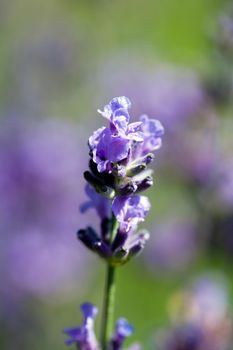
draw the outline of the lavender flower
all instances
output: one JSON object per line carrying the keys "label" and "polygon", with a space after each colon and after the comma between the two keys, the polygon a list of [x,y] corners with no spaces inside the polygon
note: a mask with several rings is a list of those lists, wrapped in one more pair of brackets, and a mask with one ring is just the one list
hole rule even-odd
{"label": "lavender flower", "polygon": [[[98,311],[97,307],[92,304],[88,303],[83,303],[80,308],[82,312],[84,320],[82,325],[78,327],[66,328],[63,332],[68,335],[69,339],[65,340],[65,344],[69,346],[75,344],[79,350],[98,350],[99,346],[94,331],[94,321],[97,315]],[[121,318],[116,322],[115,332],[112,337],[109,343],[109,350],[122,350],[124,340],[132,334],[134,330],[133,326],[125,319]]]}
{"label": "lavender flower", "polygon": [[152,120],[145,116],[142,117],[140,122],[128,124],[129,120],[128,108],[131,106],[130,101],[125,97],[119,97],[113,99],[104,109],[102,113],[110,122],[110,126],[101,128],[94,132],[89,139],[89,143],[91,158],[91,162],[90,169],[94,177],[86,172],[85,177],[97,191],[108,194],[106,184],[115,191],[111,195],[113,199],[115,194],[126,195],[140,191],[152,185],[151,172],[143,172],[147,166],[153,159],[151,152],[160,148],[161,144],[161,140],[164,130],[160,122],[156,120]]}
{"label": "lavender flower", "polygon": [[[149,210],[150,204],[147,197],[135,195],[131,197],[116,197],[113,202],[112,209],[115,216],[119,224],[115,238],[111,241],[110,241],[106,231],[103,231],[105,220],[102,221],[102,233],[101,237],[90,227],[88,227],[84,230],[78,230],[78,238],[90,249],[94,251],[102,257],[107,258],[111,264],[122,264],[126,262],[135,255],[139,253],[143,249],[146,242],[149,238],[148,232],[144,231],[134,232],[137,228],[139,222],[143,221]],[[99,201],[101,197],[104,203],[106,198],[97,194]],[[107,231],[111,228],[108,224]],[[96,203],[99,207],[99,202]]]}
{"label": "lavender flower", "polygon": [[[131,334],[133,330],[132,326],[124,319],[118,320],[114,334],[109,343],[110,332],[112,324],[112,315],[114,300],[114,282],[115,266],[124,264],[141,251],[149,237],[148,233],[144,231],[135,232],[139,223],[143,221],[150,208],[150,203],[147,197],[136,194],[145,190],[153,184],[152,171],[146,168],[153,159],[152,152],[160,148],[164,129],[159,121],[150,119],[146,116],[141,117],[141,121],[129,125],[129,115],[128,110],[131,106],[129,99],[123,96],[114,98],[104,107],[103,111],[99,111],[109,122],[109,127],[103,127],[94,132],[88,142],[90,150],[89,170],[84,172],[84,178],[88,183],[86,191],[91,200],[80,207],[82,211],[94,206],[100,219],[100,235],[90,226],[78,231],[77,236],[84,244],[88,248],[106,260],[107,266],[106,291],[104,299],[101,335],[102,350],[121,350],[125,338]],[[94,350],[96,345],[93,346],[87,342],[86,337],[80,337],[84,333],[83,328],[76,328],[65,331],[71,337],[67,344],[76,344],[80,350]]]}
{"label": "lavender flower", "polygon": [[[123,96],[114,98],[104,107],[103,111],[99,111],[109,122],[109,127],[103,127],[94,132],[89,139],[90,157],[89,170],[84,172],[84,177],[89,184],[86,188],[86,192],[92,200],[83,204],[80,210],[84,211],[88,208],[94,205],[101,220],[101,235],[98,235],[92,227],[87,227],[78,231],[78,237],[87,247],[106,259],[110,264],[115,265],[126,263],[133,256],[141,251],[149,237],[148,233],[144,231],[136,233],[135,232],[139,223],[143,221],[150,208],[149,200],[144,196],[139,196],[138,193],[147,189],[153,184],[152,171],[146,167],[150,164],[154,157],[151,152],[155,151],[161,147],[161,139],[164,133],[163,125],[157,120],[150,119],[146,116],[142,116],[140,121],[135,123],[129,124],[129,116],[128,109],[132,106],[128,98]],[[112,215],[117,224],[113,229],[112,225]]]}
{"label": "lavender flower", "polygon": [[129,324],[127,320],[123,318],[122,318],[117,321],[115,329],[115,332],[110,342],[109,349],[112,350],[121,350],[124,341],[127,337],[131,336],[134,330],[133,326],[130,324]]}
{"label": "lavender flower", "polygon": [[94,330],[94,320],[98,312],[98,309],[93,305],[89,303],[83,303],[80,308],[83,314],[84,322],[83,320],[83,325],[79,327],[68,328],[63,331],[70,337],[70,338],[65,341],[66,345],[70,346],[68,345],[76,344],[78,349],[81,350],[98,350],[99,348],[95,335]]}
{"label": "lavender flower", "polygon": [[119,196],[115,198],[112,205],[112,209],[114,214],[116,218],[119,223],[119,230],[128,233],[132,229],[136,228],[139,222],[144,221],[145,216],[148,214],[150,207],[150,203],[147,197],[143,196],[135,195],[133,196]]}

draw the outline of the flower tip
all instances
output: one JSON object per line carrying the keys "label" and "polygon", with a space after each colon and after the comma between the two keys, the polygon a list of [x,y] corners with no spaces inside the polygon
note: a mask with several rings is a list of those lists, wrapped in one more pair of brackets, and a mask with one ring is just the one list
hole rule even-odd
{"label": "flower tip", "polygon": [[134,331],[134,327],[124,318],[120,318],[117,322],[116,326],[117,334],[124,338],[128,337],[132,335]]}
{"label": "flower tip", "polygon": [[94,305],[88,302],[83,303],[80,307],[81,311],[82,312],[84,317],[86,318],[90,318],[94,319],[98,313],[98,308]]}

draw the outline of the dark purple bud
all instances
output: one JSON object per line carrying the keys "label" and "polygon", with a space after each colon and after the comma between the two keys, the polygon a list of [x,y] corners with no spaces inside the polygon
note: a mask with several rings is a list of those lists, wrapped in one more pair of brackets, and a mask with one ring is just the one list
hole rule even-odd
{"label": "dark purple bud", "polygon": [[117,194],[121,196],[127,196],[132,194],[136,192],[137,188],[137,187],[136,183],[131,180],[129,182],[123,185],[117,189]]}
{"label": "dark purple bud", "polygon": [[126,241],[128,237],[128,234],[124,232],[122,232],[119,230],[118,230],[117,234],[112,244],[112,251],[114,251],[119,248],[123,246]]}
{"label": "dark purple bud", "polygon": [[97,168],[97,164],[91,159],[90,158],[89,164],[89,168],[91,172],[96,177],[104,184],[107,186],[112,187],[114,186],[115,179],[113,175],[114,174],[109,174],[105,172],[101,173],[99,172]]}
{"label": "dark purple bud", "polygon": [[103,258],[109,258],[112,254],[110,247],[103,241],[99,241],[94,244],[94,249],[96,252],[97,253]]}
{"label": "dark purple bud", "polygon": [[104,218],[101,222],[101,236],[103,240],[103,241],[108,242],[109,242],[110,238],[110,232],[112,224],[110,219],[108,218]]}
{"label": "dark purple bud", "polygon": [[87,229],[82,229],[77,232],[77,235],[78,239],[82,241],[86,247],[93,251],[95,250],[95,247],[98,242],[102,242],[101,241],[94,229],[90,227],[85,228]]}
{"label": "dark purple bud", "polygon": [[90,171],[85,171],[83,174],[86,181],[92,186],[93,186],[98,193],[106,193],[108,189],[107,190],[107,186],[103,184],[101,180],[93,175]]}
{"label": "dark purple bud", "polygon": [[152,186],[153,184],[153,178],[151,176],[147,176],[146,178],[139,183],[137,183],[137,189],[136,193],[138,193],[146,190]]}
{"label": "dark purple bud", "polygon": [[111,188],[105,185],[100,179],[95,177],[90,171],[85,171],[84,173],[84,177],[87,182],[95,189],[97,193],[101,194],[107,198],[113,198],[115,194],[115,191]]}
{"label": "dark purple bud", "polygon": [[101,176],[102,174],[98,172],[97,165],[92,159],[90,159],[89,164],[89,168],[91,172],[92,173],[93,173],[95,177],[100,178],[101,178]]}

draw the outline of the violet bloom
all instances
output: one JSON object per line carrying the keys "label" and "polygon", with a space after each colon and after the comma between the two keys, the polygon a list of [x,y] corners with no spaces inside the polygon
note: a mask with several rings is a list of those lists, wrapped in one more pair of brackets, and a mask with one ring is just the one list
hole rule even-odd
{"label": "violet bloom", "polygon": [[153,152],[157,150],[161,147],[161,139],[164,133],[164,128],[158,120],[150,119],[146,116],[142,116],[140,121],[129,124],[129,119],[128,108],[132,105],[125,96],[115,98],[106,106],[101,114],[109,120],[109,127],[104,127],[97,130],[93,134],[89,139],[90,157],[91,155],[90,167],[90,171],[85,172],[84,177],[95,189],[98,192],[113,199],[115,195],[127,195],[143,191],[153,184],[150,170],[146,171],[147,167],[154,158]]}
{"label": "violet bloom", "polygon": [[113,202],[112,207],[113,212],[118,222],[119,222],[120,230],[128,233],[131,229],[135,229],[140,222],[144,221],[145,216],[147,215],[150,209],[150,203],[147,197],[143,196],[135,195],[127,197],[127,196],[116,197]]}
{"label": "violet bloom", "polygon": [[[119,225],[114,240],[111,242],[106,234],[102,232],[101,236],[97,234],[93,228],[89,227],[78,231],[78,237],[88,248],[107,260],[114,265],[123,264],[137,254],[141,252],[144,247],[146,242],[149,238],[148,232],[144,231],[135,232],[139,223],[143,221],[145,217],[148,213],[150,208],[150,203],[147,197],[135,195],[128,197],[116,197],[113,202],[112,207],[113,212]],[[102,201],[106,201],[106,198],[102,197]]]}
{"label": "violet bloom", "polygon": [[[129,150],[130,144],[129,140],[126,136],[122,135],[121,136],[117,135],[112,135],[111,129],[105,128],[98,134],[98,137],[93,140],[89,138],[89,144],[90,148],[93,153],[93,158],[94,162],[98,164],[98,171],[101,172],[105,171],[110,172],[112,171],[112,164],[120,161],[127,158]],[[96,147],[94,146],[96,142]]]}
{"label": "violet bloom", "polygon": [[205,95],[199,75],[194,71],[185,67],[179,67],[168,63],[162,64],[158,64],[148,67],[143,56],[139,53],[135,53],[121,52],[120,55],[112,57],[106,62],[104,62],[99,78],[103,89],[102,96],[106,97],[106,90],[111,95],[118,95],[120,90],[134,102],[132,106],[133,114],[138,115],[145,114],[158,116],[168,132],[175,130],[179,130],[185,123],[191,119],[196,118],[205,101]]}
{"label": "violet bloom", "polygon": [[63,331],[70,337],[64,342],[69,346],[75,343],[79,350],[98,350],[99,348],[94,331],[94,321],[98,312],[98,309],[93,305],[89,303],[83,303],[80,308],[82,312],[84,320],[83,319],[83,324],[79,327],[68,328]]}
{"label": "violet bloom", "polygon": [[103,111],[99,110],[97,111],[104,117],[109,120],[110,124],[110,129],[111,129],[113,133],[125,133],[127,130],[128,125],[130,116],[129,118],[128,110],[131,106],[131,102],[130,101],[127,97],[123,96],[121,97],[117,97],[112,99],[109,104],[105,106]]}
{"label": "violet bloom", "polygon": [[134,331],[134,329],[132,325],[128,323],[128,322],[126,319],[122,318],[117,321],[115,329],[115,332],[110,342],[109,346],[109,350],[122,350],[123,343],[127,337],[131,336]]}
{"label": "violet bloom", "polygon": [[153,119],[149,119],[148,116],[144,115],[140,117],[140,121],[142,122],[140,129],[143,135],[143,147],[142,154],[144,155],[150,152],[152,152],[160,148],[162,143],[162,139],[161,138],[164,134],[164,129],[162,125],[159,120]]}
{"label": "violet bloom", "polygon": [[130,108],[130,101],[125,97],[119,97],[113,99],[108,105],[104,107],[104,112],[99,111],[103,116],[109,120],[110,124],[110,128],[101,128],[96,131],[89,139],[89,145],[90,149],[93,154],[93,158],[94,162],[98,164],[98,171],[101,172],[106,171],[111,172],[111,164],[122,160],[126,158],[128,154],[130,145],[130,141],[126,135],[129,119],[128,108]]}

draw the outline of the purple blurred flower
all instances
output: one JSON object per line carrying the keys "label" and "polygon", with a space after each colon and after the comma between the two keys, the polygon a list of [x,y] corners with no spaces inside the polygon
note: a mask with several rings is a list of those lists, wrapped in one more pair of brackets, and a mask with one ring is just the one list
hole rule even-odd
{"label": "purple blurred flower", "polygon": [[133,196],[120,196],[115,198],[112,205],[112,209],[115,216],[120,226],[120,230],[124,232],[128,232],[132,229],[133,230],[137,227],[138,223],[144,221],[145,216],[148,214],[150,207],[150,203],[147,197],[143,196],[135,195]]}
{"label": "purple blurred flower", "polygon": [[[0,294],[7,296],[13,294],[6,291],[10,290],[22,296],[26,293],[32,293],[37,296],[41,296],[71,287],[74,282],[73,276],[80,278],[80,288],[87,278],[88,266],[88,261],[81,248],[77,254],[77,248],[73,243],[73,234],[81,217],[78,208],[84,197],[79,189],[83,185],[78,176],[85,166],[85,160],[82,153],[78,154],[80,136],[78,130],[74,125],[56,120],[34,121],[13,120],[1,120],[0,141],[0,206],[1,216],[0,220],[1,262],[3,269],[4,283],[0,287]],[[57,255],[58,259],[54,259]]]}
{"label": "purple blurred flower", "polygon": [[69,328],[65,329],[64,331],[70,338],[65,341],[66,345],[70,346],[68,345],[76,344],[78,349],[83,350],[95,350],[99,349],[98,343],[97,342],[94,331],[94,320],[98,312],[98,309],[93,305],[89,303],[85,303],[81,305],[81,310],[83,314],[84,322],[83,320],[83,325],[79,327]]}
{"label": "purple blurred flower", "polygon": [[213,204],[217,207],[219,211],[227,213],[232,213],[233,207],[233,162],[232,157],[222,155],[222,160],[220,164],[216,167],[214,177],[212,180],[212,183],[209,190],[209,194],[210,198],[214,193],[214,200]]}
{"label": "purple blurred flower", "polygon": [[170,303],[173,308],[172,318],[174,324],[171,329],[160,333],[159,349],[164,350],[192,349],[197,350],[226,350],[230,349],[232,341],[232,333],[233,319],[229,312],[229,301],[228,292],[225,279],[220,275],[205,275],[195,280],[193,285],[174,297],[174,304]]}
{"label": "purple blurred flower", "polygon": [[221,54],[226,53],[226,52],[232,55],[233,53],[233,7],[231,3],[231,5],[227,7],[223,13],[219,16],[218,22],[218,26],[216,36],[215,38],[220,50]]}
{"label": "purple blurred flower", "polygon": [[219,160],[219,145],[218,134],[219,126],[216,114],[212,111],[208,110],[207,112],[203,110],[198,122],[195,124],[186,125],[182,132],[182,138],[181,135],[181,130],[174,131],[169,137],[169,142],[165,145],[167,146],[165,150],[166,154],[164,157],[165,161],[165,166],[172,167],[172,171],[175,176],[185,178],[189,183],[208,184],[212,177]]}
{"label": "purple blurred flower", "polygon": [[150,244],[147,246],[144,257],[148,268],[153,272],[161,271],[162,275],[165,272],[172,272],[186,269],[196,254],[198,249],[197,228],[195,224],[191,219],[189,220],[182,218],[171,218],[155,226],[153,230],[153,235],[151,235]]}
{"label": "purple blurred flower", "polygon": [[211,276],[206,274],[195,280],[192,287],[190,291],[190,318],[195,322],[201,322],[209,328],[214,328],[219,326],[224,320],[228,313],[229,295],[226,280],[222,275]]}
{"label": "purple blurred flower", "polygon": [[101,95],[106,96],[106,90],[111,95],[118,95],[120,90],[134,102],[132,108],[134,116],[144,114],[158,116],[168,132],[175,129],[178,130],[189,120],[196,116],[202,107],[205,100],[205,94],[203,90],[200,78],[193,70],[168,64],[159,64],[152,66],[148,65],[145,58],[139,53],[122,52],[119,56],[115,55],[106,62],[104,62],[103,68],[100,72],[101,85],[104,91]]}
{"label": "purple blurred flower", "polygon": [[175,328],[168,333],[165,337],[165,339],[162,344],[157,348],[160,350],[213,350],[210,348],[203,348],[203,330],[196,326],[191,324],[186,325]]}
{"label": "purple blurred flower", "polygon": [[115,332],[110,342],[109,347],[110,350],[121,350],[123,345],[123,343],[127,337],[131,336],[134,331],[134,329],[132,325],[128,323],[128,322],[126,319],[122,318],[117,321],[115,329]]}

